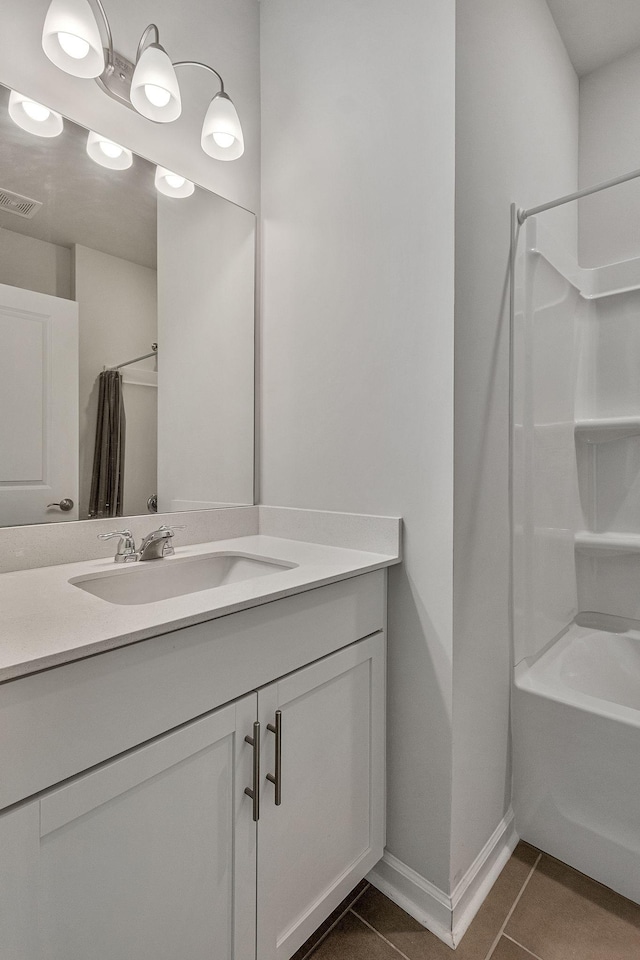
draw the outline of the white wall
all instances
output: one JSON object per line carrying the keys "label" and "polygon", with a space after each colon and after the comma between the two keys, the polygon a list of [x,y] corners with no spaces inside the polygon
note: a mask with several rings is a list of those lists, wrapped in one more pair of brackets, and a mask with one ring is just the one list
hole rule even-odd
{"label": "white wall", "polygon": [[179,200],[158,196],[158,326],[159,352],[158,489],[160,511],[191,509],[223,504],[254,503],[254,334],[255,218],[252,214],[212,194],[197,190],[192,197]]}
{"label": "white wall", "polygon": [[245,206],[257,211],[259,194],[259,64],[258,0],[181,0],[180,4],[169,0],[108,0],[105,4],[114,36],[114,48],[133,61],[140,36],[148,22],[158,23],[162,42],[174,60],[199,60],[208,62],[222,74],[226,88],[239,112],[245,137],[245,156],[232,163],[217,161],[206,156],[200,148],[200,128],[210,99],[217,90],[217,80],[201,70],[184,68],[180,77],[183,100],[183,115],[173,124],[154,124],[105,96],[93,81],[74,78],[60,71],[49,62],[41,48],[42,25],[50,0],[2,0],[0,7],[0,82],[38,99],[76,121],[95,130]]}
{"label": "white wall", "polygon": [[[584,187],[635,170],[640,166],[640,48],[580,79],[580,185]],[[638,371],[640,340],[638,329],[639,293],[635,291],[594,301],[584,331],[587,363],[580,399],[583,415],[591,417],[637,416],[640,402]],[[606,443],[583,446],[583,498],[588,507],[585,527],[602,532],[637,533],[640,529],[638,502],[640,467],[640,440],[629,436]],[[580,246],[581,264],[594,267],[640,256],[640,180],[635,180],[580,201]],[[610,554],[582,551],[576,554],[580,607],[631,618],[640,616],[637,589],[640,559],[635,553]],[[634,286],[632,278],[614,286]]]}
{"label": "white wall", "polygon": [[[456,242],[454,635],[452,885],[458,881],[500,821],[510,802],[510,780],[508,732],[510,674],[508,466],[508,309],[509,203],[528,207],[576,189],[578,138],[578,81],[544,0],[457,0]],[[546,227],[575,247],[575,205],[547,215]]]}
{"label": "white wall", "polygon": [[[96,430],[98,391],[98,376],[105,366],[112,366],[150,352],[152,343],[158,340],[157,319],[156,271],[76,244],[74,249],[75,298],[79,306],[79,370],[80,480],[79,517],[86,518],[88,514]],[[158,391],[154,387],[125,384],[123,388],[126,419],[124,496],[123,515],[147,514],[146,499],[157,492],[157,411]],[[152,358],[139,365],[141,369],[154,369],[156,360]],[[129,375],[130,368],[122,371],[125,378]]]}
{"label": "white wall", "polygon": [[[586,187],[638,169],[640,136],[640,48],[606,65],[582,78],[580,82],[580,187]],[[580,201],[580,261],[583,266],[595,266],[640,256],[640,233],[638,226],[640,211],[640,180],[634,180]]]}
{"label": "white wall", "polygon": [[402,515],[405,520],[404,566],[391,572],[389,606],[388,848],[395,856],[442,888],[448,889],[451,761],[453,336],[454,4],[447,0],[350,0],[261,0],[264,224],[261,501],[286,506]]}
{"label": "white wall", "polygon": [[71,299],[71,252],[69,248],[30,237],[5,228],[0,228],[0,282],[18,287],[67,299]]}

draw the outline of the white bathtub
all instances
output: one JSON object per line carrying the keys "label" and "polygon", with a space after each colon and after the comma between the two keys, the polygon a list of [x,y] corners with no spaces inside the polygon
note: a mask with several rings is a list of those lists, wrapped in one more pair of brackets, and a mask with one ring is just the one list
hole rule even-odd
{"label": "white bathtub", "polygon": [[622,619],[584,615],[530,667],[524,662],[516,666],[512,710],[514,770],[514,806],[519,836],[635,901],[640,903],[640,632]]}

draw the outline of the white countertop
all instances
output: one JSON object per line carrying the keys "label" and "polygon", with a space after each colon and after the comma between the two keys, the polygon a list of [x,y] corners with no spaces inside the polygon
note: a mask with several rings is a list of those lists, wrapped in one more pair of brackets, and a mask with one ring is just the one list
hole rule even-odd
{"label": "white countertop", "polygon": [[245,553],[254,557],[284,561],[298,566],[253,578],[151,603],[118,605],[92,595],[70,583],[71,579],[95,574],[138,569],[142,564],[115,565],[112,560],[98,559],[0,574],[0,682],[99,653],[177,629],[206,621],[397,563],[400,556],[362,551],[270,536],[255,535],[175,547],[175,557],[144,563],[170,564],[181,558],[228,551]]}

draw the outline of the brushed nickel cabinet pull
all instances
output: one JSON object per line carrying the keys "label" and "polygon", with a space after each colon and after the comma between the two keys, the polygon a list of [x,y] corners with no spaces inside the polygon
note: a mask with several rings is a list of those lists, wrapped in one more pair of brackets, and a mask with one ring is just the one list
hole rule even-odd
{"label": "brushed nickel cabinet pull", "polygon": [[253,737],[245,736],[245,741],[253,747],[253,784],[252,788],[246,787],[244,793],[252,799],[253,805],[253,819],[256,823],[259,819],[259,795],[260,773],[260,722],[257,721],[253,723]]}
{"label": "brushed nickel cabinet pull", "polygon": [[281,710],[276,710],[275,715],[275,726],[271,723],[267,724],[267,730],[275,734],[275,775],[267,773],[266,778],[275,785],[275,805],[281,805],[281,800],[282,786],[281,782],[282,774],[281,760],[282,752],[282,743],[281,732],[282,734]]}

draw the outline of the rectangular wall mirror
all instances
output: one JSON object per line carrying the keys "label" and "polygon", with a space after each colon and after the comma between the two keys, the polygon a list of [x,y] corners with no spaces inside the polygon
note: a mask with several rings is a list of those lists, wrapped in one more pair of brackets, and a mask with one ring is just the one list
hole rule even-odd
{"label": "rectangular wall mirror", "polygon": [[254,361],[255,215],[214,194],[174,175],[65,119],[61,132],[46,124],[56,116],[37,104],[21,102],[0,86],[0,491],[0,526],[211,508],[254,503]]}

